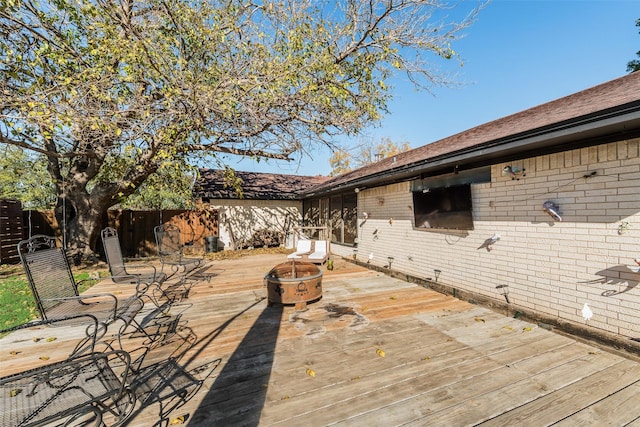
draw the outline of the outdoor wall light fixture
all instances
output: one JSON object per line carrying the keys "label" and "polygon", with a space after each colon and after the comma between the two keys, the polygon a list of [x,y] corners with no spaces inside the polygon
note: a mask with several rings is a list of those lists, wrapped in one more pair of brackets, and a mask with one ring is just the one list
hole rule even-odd
{"label": "outdoor wall light fixture", "polygon": [[441,270],[439,269],[434,269],[435,282],[437,283],[438,281],[438,279],[441,273]]}
{"label": "outdoor wall light fixture", "polygon": [[498,241],[500,240],[500,234],[496,233],[493,233],[495,234],[488,238],[482,243],[483,244],[476,249],[479,249],[484,248],[489,252],[493,249],[493,245]]}
{"label": "outdoor wall light fixture", "polygon": [[496,286],[496,288],[505,299],[508,305],[510,302],[508,295],[509,295],[509,289],[508,285],[500,285]]}
{"label": "outdoor wall light fixture", "polygon": [[518,180],[520,179],[516,176],[522,174],[522,176],[526,176],[525,172],[526,170],[525,168],[521,168],[518,166],[514,166],[508,165],[503,168],[503,173],[509,175],[512,181],[513,180]]}
{"label": "outdoor wall light fixture", "polygon": [[623,221],[618,225],[617,230],[618,234],[621,235],[623,234],[631,228],[631,224],[629,222]]}
{"label": "outdoor wall light fixture", "polygon": [[355,188],[354,191],[355,193],[359,193],[360,192],[360,188]]}
{"label": "outdoor wall light fixture", "polygon": [[545,201],[543,204],[543,210],[549,215],[556,221],[562,221],[562,218],[559,213],[559,205],[551,201]]}

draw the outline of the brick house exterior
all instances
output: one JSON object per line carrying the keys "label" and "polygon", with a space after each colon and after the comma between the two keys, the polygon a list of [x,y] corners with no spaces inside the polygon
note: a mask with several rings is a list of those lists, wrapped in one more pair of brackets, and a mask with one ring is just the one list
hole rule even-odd
{"label": "brick house exterior", "polygon": [[[601,332],[632,343],[640,338],[640,267],[635,260],[640,258],[640,71],[468,130],[333,178],[291,177],[267,174],[248,174],[242,178],[257,191],[244,200],[204,187],[196,194],[221,212],[221,238],[232,247],[236,230],[247,235],[259,228],[289,229],[292,225],[328,226],[332,232],[331,254],[356,259],[361,263],[450,292],[502,308],[514,316],[521,312],[584,334]],[[426,228],[416,212],[429,193],[445,194],[453,187],[469,188],[468,218],[452,227]],[[594,315],[587,320],[582,313],[586,303]],[[238,222],[228,226],[225,237],[225,218]],[[217,182],[209,175],[203,174],[203,182]],[[554,218],[544,204],[549,204],[558,215]]]}
{"label": "brick house exterior", "polygon": [[[640,73],[634,73],[586,90],[483,125],[329,180],[308,191],[305,200],[332,200],[339,195],[357,195],[357,245],[332,244],[332,253],[346,257],[356,256],[359,262],[416,278],[435,280],[448,291],[466,292],[472,298],[505,303],[503,292],[507,288],[510,306],[540,314],[544,317],[640,340],[640,273],[635,258],[640,258]],[[470,185],[473,225],[471,229],[426,229],[416,225],[414,198],[435,188],[445,188],[461,183]],[[542,208],[545,201],[557,205],[562,221],[556,220]],[[586,303],[594,316],[585,320],[582,311]],[[330,221],[330,206],[320,220]]]}

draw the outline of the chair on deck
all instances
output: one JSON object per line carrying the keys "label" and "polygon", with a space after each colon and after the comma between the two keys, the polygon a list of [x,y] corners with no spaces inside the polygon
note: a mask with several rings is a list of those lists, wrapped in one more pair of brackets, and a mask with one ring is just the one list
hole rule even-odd
{"label": "chair on deck", "polygon": [[300,259],[304,256],[309,254],[312,252],[311,247],[311,240],[305,239],[301,239],[297,241],[296,251],[292,253],[287,256],[288,259]]}
{"label": "chair on deck", "polygon": [[313,263],[317,263],[322,264],[328,259],[329,255],[329,249],[328,251],[329,242],[325,240],[315,240],[314,243],[314,247],[313,252],[306,256],[307,260]]}
{"label": "chair on deck", "polygon": [[35,301],[42,320],[48,320],[78,314],[89,314],[96,317],[105,333],[109,325],[119,320],[123,322],[123,326],[118,331],[117,338],[119,343],[122,335],[129,325],[133,326],[139,331],[148,336],[135,317],[143,307],[144,303],[139,296],[134,296],[124,299],[120,299],[109,293],[79,295],[78,286],[72,273],[67,257],[63,248],[59,247],[57,239],[51,236],[37,235],[18,243],[18,252],[28,280]]}
{"label": "chair on deck", "polygon": [[[9,362],[9,346],[23,344],[17,354],[23,353],[20,358],[37,356],[44,349],[28,347],[22,335],[12,339],[12,333],[20,334],[20,329],[28,330],[31,336],[33,327],[42,325],[63,326],[66,321],[79,322],[83,316],[82,327],[86,326],[87,338],[66,358],[0,377],[0,425],[8,427],[25,426],[31,427],[49,425],[69,425],[80,419],[85,426],[91,419],[96,427],[104,425],[103,415],[107,414],[111,425],[118,425],[124,423],[134,409],[136,398],[124,382],[130,371],[130,355],[124,351],[118,350],[103,352],[95,352],[96,335],[98,327],[97,318],[87,315],[31,322],[0,332],[3,358],[2,363]],[[26,342],[33,345],[32,339]]]}
{"label": "chair on deck", "polygon": [[167,224],[154,227],[154,233],[157,245],[158,253],[162,266],[161,272],[165,265],[170,266],[173,274],[181,271],[186,274],[204,263],[204,257],[185,257],[183,251],[185,245],[182,242],[180,229],[176,226],[172,224]]}
{"label": "chair on deck", "polygon": [[[132,284],[136,285],[136,294],[141,297],[144,295],[148,296],[155,305],[159,307],[158,300],[161,297],[170,298],[162,288],[162,284],[167,280],[167,275],[162,272],[158,272],[154,266],[150,264],[125,264],[117,232],[114,228],[108,227],[101,231],[101,236],[105,255],[113,282],[120,284]],[[149,294],[149,289],[152,285],[151,294]],[[135,268],[140,271],[134,272]]]}

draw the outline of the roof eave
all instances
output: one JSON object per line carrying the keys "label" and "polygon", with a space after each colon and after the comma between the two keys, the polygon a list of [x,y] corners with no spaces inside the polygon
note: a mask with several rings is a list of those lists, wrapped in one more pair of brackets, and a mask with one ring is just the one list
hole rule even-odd
{"label": "roof eave", "polygon": [[306,193],[305,197],[314,197],[366,187],[383,185],[408,180],[432,172],[474,167],[505,161],[509,161],[526,156],[550,153],[632,138],[640,137],[640,100],[623,106],[539,129],[535,129],[521,134],[490,141],[440,156],[423,160],[351,180],[338,185],[318,188]]}

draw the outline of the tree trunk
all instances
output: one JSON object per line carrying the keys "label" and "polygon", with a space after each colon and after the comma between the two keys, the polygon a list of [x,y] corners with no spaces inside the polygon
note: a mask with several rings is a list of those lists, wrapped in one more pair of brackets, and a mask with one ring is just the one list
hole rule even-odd
{"label": "tree trunk", "polygon": [[109,207],[108,203],[100,200],[96,200],[96,196],[70,191],[66,191],[67,197],[59,197],[55,213],[67,253],[75,265],[79,265],[82,261],[86,261],[94,263],[99,261],[97,253],[97,246],[102,224],[103,217]]}

